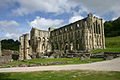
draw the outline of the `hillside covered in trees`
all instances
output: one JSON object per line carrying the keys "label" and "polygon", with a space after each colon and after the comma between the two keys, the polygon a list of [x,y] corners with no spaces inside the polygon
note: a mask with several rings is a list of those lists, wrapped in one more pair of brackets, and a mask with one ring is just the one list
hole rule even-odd
{"label": "hillside covered in trees", "polygon": [[106,21],[104,24],[105,28],[104,32],[105,30],[105,36],[107,37],[111,37],[120,36],[120,16],[119,18],[113,21]]}

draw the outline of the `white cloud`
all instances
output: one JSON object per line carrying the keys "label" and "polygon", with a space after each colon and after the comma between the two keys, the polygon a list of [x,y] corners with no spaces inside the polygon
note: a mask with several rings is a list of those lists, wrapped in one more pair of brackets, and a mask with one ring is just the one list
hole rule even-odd
{"label": "white cloud", "polygon": [[21,34],[17,33],[12,33],[6,32],[8,33],[4,33],[4,35],[1,35],[0,33],[0,40],[7,39],[13,39],[17,40]]}
{"label": "white cloud", "polygon": [[120,13],[120,7],[119,3],[120,5],[120,0],[74,0],[75,3],[81,5],[86,9],[86,7],[88,11],[96,14],[100,16],[102,16],[108,13],[113,12],[113,17],[117,17],[120,16],[119,11]]}
{"label": "white cloud", "polygon": [[72,8],[76,6],[76,4],[72,3],[71,0],[29,0],[31,1],[27,0],[17,0],[19,1],[15,1],[18,2],[20,5],[20,7],[14,10],[13,11],[14,14],[19,15],[23,15],[36,12],[37,11],[50,12],[54,13],[58,13],[69,12],[71,9]]}
{"label": "white cloud", "polygon": [[10,35],[10,33],[6,33],[4,37],[6,39],[12,39],[19,38],[17,37],[21,35],[19,34],[11,33]]}
{"label": "white cloud", "polygon": [[83,17],[79,15],[80,16],[74,16],[69,19],[69,23],[72,23],[79,20],[83,19],[85,17]]}
{"label": "white cloud", "polygon": [[12,38],[13,39],[17,39],[19,34],[20,34],[20,31],[17,29],[19,29],[18,25],[19,27],[19,23],[13,20],[9,21],[7,20],[3,20],[5,21],[0,21],[0,39],[8,39]]}
{"label": "white cloud", "polygon": [[37,18],[33,20],[34,21],[29,22],[29,24],[31,27],[35,27],[42,30],[46,30],[50,27],[57,27],[62,24],[63,20],[56,19],[52,20],[54,19],[48,19],[40,17],[42,18],[38,17],[35,17]]}
{"label": "white cloud", "polygon": [[4,21],[0,21],[0,31],[5,32],[13,32],[14,29],[14,32],[17,32],[15,29],[19,28],[16,26],[20,26],[19,25],[16,21],[12,20],[11,21],[5,20]]}
{"label": "white cloud", "polygon": [[4,27],[15,26],[19,26],[19,25],[16,21],[12,20],[11,21],[3,20],[5,21],[0,21],[0,26]]}
{"label": "white cloud", "polygon": [[15,3],[16,1],[19,5],[20,6],[16,8],[11,11],[16,15],[24,15],[32,13],[39,11],[45,12],[47,13],[51,12],[49,13],[55,13],[59,14],[67,12],[70,13],[77,7],[81,8],[80,9],[78,12],[78,13],[89,12],[94,13],[100,16],[102,16],[108,13],[113,12],[113,17],[117,17],[120,16],[119,11],[120,13],[120,0],[29,0],[31,1],[27,0],[1,0],[0,3],[1,3],[0,7],[2,6],[6,6],[4,5],[8,6]]}
{"label": "white cloud", "polygon": [[113,16],[112,20],[116,20],[118,18],[114,17]]}

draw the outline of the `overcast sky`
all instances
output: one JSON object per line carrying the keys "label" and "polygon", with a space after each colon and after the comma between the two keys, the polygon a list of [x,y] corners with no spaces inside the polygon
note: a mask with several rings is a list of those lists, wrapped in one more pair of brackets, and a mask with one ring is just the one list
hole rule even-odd
{"label": "overcast sky", "polygon": [[0,40],[5,39],[18,39],[20,35],[21,35],[24,33],[29,33],[31,27],[35,27],[39,29],[46,30],[47,30],[48,27],[59,27],[63,25],[71,23],[77,20],[79,20],[87,16],[88,13],[92,13],[97,16],[102,18],[105,20],[113,20],[120,16],[120,0],[0,0]]}

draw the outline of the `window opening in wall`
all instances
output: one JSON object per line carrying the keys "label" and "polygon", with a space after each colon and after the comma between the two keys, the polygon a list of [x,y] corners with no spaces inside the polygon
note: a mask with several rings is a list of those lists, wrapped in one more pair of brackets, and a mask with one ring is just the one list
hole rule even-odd
{"label": "window opening in wall", "polygon": [[43,37],[43,42],[45,42],[45,37]]}
{"label": "window opening in wall", "polygon": [[42,38],[38,37],[38,40],[41,41],[41,39]]}
{"label": "window opening in wall", "polygon": [[100,35],[100,24],[98,25],[99,33]]}
{"label": "window opening in wall", "polygon": [[77,27],[80,27],[79,23],[78,25],[77,23]]}
{"label": "window opening in wall", "polygon": [[62,33],[62,30],[60,30],[60,33]]}
{"label": "window opening in wall", "polygon": [[67,28],[65,28],[65,31],[67,31]]}
{"label": "window opening in wall", "polygon": [[42,46],[42,50],[45,50],[45,44],[43,42]]}
{"label": "window opening in wall", "polygon": [[71,27],[71,31],[73,29],[72,25]]}
{"label": "window opening in wall", "polygon": [[98,22],[96,20],[96,32],[98,35],[98,30],[99,30],[98,26]]}

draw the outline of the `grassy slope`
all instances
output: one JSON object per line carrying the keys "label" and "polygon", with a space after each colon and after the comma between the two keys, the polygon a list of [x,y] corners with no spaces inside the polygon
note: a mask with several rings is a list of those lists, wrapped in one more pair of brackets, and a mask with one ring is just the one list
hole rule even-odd
{"label": "grassy slope", "polygon": [[120,36],[116,36],[118,37],[107,37],[105,40],[106,49],[105,49],[100,50],[102,49],[95,50],[90,51],[94,53],[99,52],[110,52],[108,51],[113,52],[120,52]]}
{"label": "grassy slope", "polygon": [[26,73],[28,72],[20,73],[0,73],[0,80],[120,80],[120,72],[106,72],[98,71],[100,72],[96,71],[88,71],[72,70],[68,71],[70,70],[66,71],[48,71],[34,72],[30,72]]}
{"label": "grassy slope", "polygon": [[106,38],[106,47],[109,48],[120,48],[120,36],[116,36],[118,37],[110,37]]}

